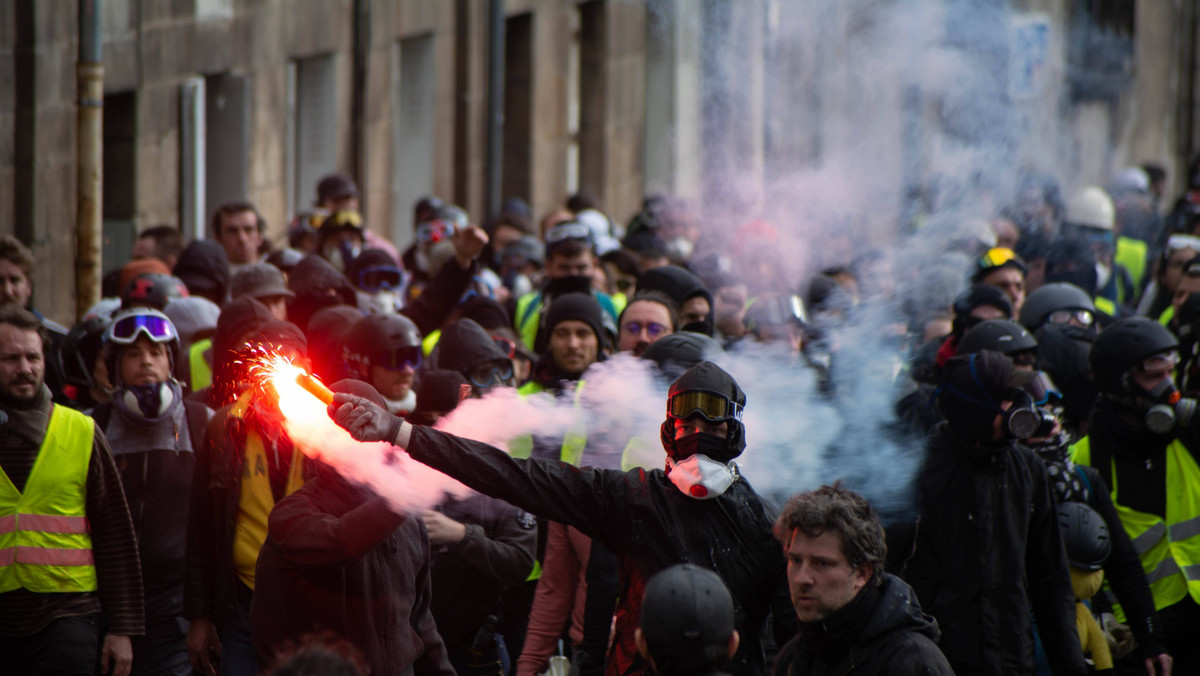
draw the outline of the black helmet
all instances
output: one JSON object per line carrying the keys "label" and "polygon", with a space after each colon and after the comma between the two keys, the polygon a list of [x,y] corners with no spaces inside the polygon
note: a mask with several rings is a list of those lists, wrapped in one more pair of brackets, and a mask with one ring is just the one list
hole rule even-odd
{"label": "black helmet", "polygon": [[985,321],[969,329],[957,345],[957,355],[966,355],[987,349],[1011,356],[1017,353],[1037,348],[1037,340],[1023,327],[1012,320],[995,319]]}
{"label": "black helmet", "polygon": [[93,369],[96,359],[102,352],[104,334],[110,321],[106,318],[98,316],[85,319],[74,325],[63,340],[60,351],[65,383],[81,389],[89,389],[96,386],[93,376]]}
{"label": "black helmet", "polygon": [[1062,282],[1054,282],[1042,286],[1027,296],[1019,313],[1019,322],[1031,331],[1034,331],[1046,322],[1051,313],[1061,310],[1085,310],[1095,313],[1094,302],[1084,290],[1073,284]]}
{"label": "black helmet", "polygon": [[654,361],[662,374],[672,378],[677,378],[687,369],[695,365],[706,357],[724,351],[718,342],[706,335],[689,331],[679,331],[657,340],[645,349],[640,358]]}
{"label": "black helmet", "polygon": [[420,365],[421,347],[421,334],[415,324],[406,316],[398,314],[378,314],[365,317],[355,322],[343,340],[342,359],[344,365],[354,377],[370,383],[371,366],[377,365],[398,370],[407,363],[415,369]]}
{"label": "black helmet", "polygon": [[143,273],[133,278],[123,291],[121,298],[121,308],[126,309],[139,306],[153,308],[161,312],[172,299],[189,296],[187,287],[179,278],[169,275],[158,273]]}
{"label": "black helmet", "polygon": [[985,306],[993,307],[1001,311],[1006,318],[1011,318],[1013,314],[1011,302],[1005,293],[997,287],[984,284],[973,284],[956,297],[952,307],[954,315],[952,322],[952,333],[960,339],[969,329],[981,321],[972,317],[971,312],[978,307]]}
{"label": "black helmet", "polygon": [[673,456],[675,448],[675,436],[674,421],[698,415],[711,423],[728,423],[728,433],[726,438],[728,457],[713,460],[730,460],[741,454],[745,447],[744,429],[741,421],[746,400],[745,394],[730,375],[712,362],[701,361],[682,374],[671,386],[668,393],[666,418],[660,429],[662,443],[668,454]]}
{"label": "black helmet", "polygon": [[1067,555],[1071,566],[1089,571],[1100,570],[1109,556],[1111,549],[1109,529],[1101,515],[1085,503],[1078,502],[1063,502],[1058,505],[1059,522]]}
{"label": "black helmet", "polygon": [[1104,393],[1119,397],[1128,394],[1125,377],[1128,372],[1147,358],[1160,353],[1176,350],[1178,346],[1177,338],[1165,327],[1148,317],[1136,316],[1118,320],[1101,331],[1090,349],[1089,363],[1095,382]]}

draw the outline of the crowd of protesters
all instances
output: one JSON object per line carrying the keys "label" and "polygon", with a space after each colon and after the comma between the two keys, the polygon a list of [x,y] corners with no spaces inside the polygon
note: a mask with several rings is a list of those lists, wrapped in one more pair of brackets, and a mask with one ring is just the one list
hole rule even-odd
{"label": "crowd of protesters", "polygon": [[[104,275],[104,299],[68,330],[36,311],[31,279],[41,262],[15,237],[0,240],[0,673],[176,674],[349,673],[484,676],[689,674],[1185,674],[1200,673],[1200,438],[1200,160],[1172,208],[1161,204],[1166,175],[1154,164],[1121,171],[1110,184],[1064,193],[1050,177],[1028,176],[999,212],[916,225],[886,249],[865,248],[794,280],[780,229],[759,219],[721,231],[681,200],[655,195],[623,226],[584,192],[538,218],[517,198],[481,227],[462,209],[431,196],[415,204],[413,243],[402,252],[362,221],[355,181],[336,173],[319,181],[314,208],[293,217],[284,242],[268,243],[266,222],[248,201],[216,208],[207,239],[187,242],[167,224],[139,232],[129,263]],[[838,424],[855,426],[854,406],[885,401],[880,434],[923,449],[906,510],[875,510],[853,466],[872,457],[848,432],[831,449],[822,488],[760,495],[738,469],[748,445],[743,411],[756,405],[721,365],[726,354],[756,355],[847,417]],[[276,399],[251,376],[245,364],[263,350],[282,353],[337,393],[327,413],[359,441],[387,442],[475,490],[409,514],[305,452],[289,434]],[[602,361],[637,358],[662,382],[667,412],[657,441],[586,423],[511,439],[504,451],[433,428],[462,402],[508,388],[578,406]],[[591,466],[600,453],[623,458],[622,470]],[[877,370],[862,376],[863,332]]]}

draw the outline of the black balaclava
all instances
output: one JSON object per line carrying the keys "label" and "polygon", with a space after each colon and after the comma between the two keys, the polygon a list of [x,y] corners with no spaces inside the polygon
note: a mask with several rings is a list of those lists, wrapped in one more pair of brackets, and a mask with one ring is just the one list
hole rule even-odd
{"label": "black balaclava", "polygon": [[1001,411],[1000,402],[1011,399],[1009,382],[1014,370],[1011,360],[1001,353],[984,350],[971,355],[955,357],[947,361],[945,369],[945,379],[941,387],[938,402],[951,430],[958,439],[971,444],[984,444],[992,441],[994,420]]}

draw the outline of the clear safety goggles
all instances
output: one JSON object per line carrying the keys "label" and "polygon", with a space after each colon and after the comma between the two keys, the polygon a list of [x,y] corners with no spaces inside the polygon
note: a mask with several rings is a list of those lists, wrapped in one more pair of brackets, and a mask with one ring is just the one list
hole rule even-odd
{"label": "clear safety goggles", "polygon": [[144,334],[151,341],[156,343],[179,339],[175,328],[169,319],[160,316],[147,314],[136,314],[119,318],[110,326],[107,339],[115,343],[123,345],[132,344],[140,334]]}
{"label": "clear safety goggles", "polygon": [[1143,372],[1152,372],[1172,370],[1177,366],[1180,361],[1180,354],[1176,351],[1170,351],[1154,355],[1143,360],[1137,369]]}
{"label": "clear safety goggles", "polygon": [[1047,321],[1053,324],[1064,325],[1070,323],[1072,319],[1086,327],[1091,327],[1095,320],[1095,316],[1093,312],[1089,310],[1080,308],[1081,309],[1065,309],[1052,312],[1047,316]]}
{"label": "clear safety goggles", "polygon": [[1168,253],[1185,249],[1190,249],[1194,251],[1200,251],[1200,237],[1190,235],[1176,234],[1170,236],[1167,242],[1166,249]]}
{"label": "clear safety goggles", "polygon": [[667,412],[672,417],[686,419],[697,413],[710,422],[717,422],[731,419],[741,421],[743,410],[742,406],[722,395],[707,391],[691,390],[677,393],[668,400]]}

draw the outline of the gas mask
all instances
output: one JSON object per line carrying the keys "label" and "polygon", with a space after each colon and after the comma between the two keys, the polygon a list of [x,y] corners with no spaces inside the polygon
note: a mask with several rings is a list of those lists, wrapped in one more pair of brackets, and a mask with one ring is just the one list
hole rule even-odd
{"label": "gas mask", "polygon": [[393,314],[397,312],[401,304],[401,299],[394,292],[389,289],[381,288],[371,295],[370,306],[375,313],[382,314]]}
{"label": "gas mask", "polygon": [[1008,438],[1020,440],[1050,435],[1056,423],[1054,415],[1037,407],[1030,396],[1022,390],[1014,389],[1009,394],[1012,405],[1002,413],[1001,426],[1003,431]]}
{"label": "gas mask", "polygon": [[138,414],[149,420],[156,420],[171,410],[172,406],[179,398],[178,384],[173,385],[169,382],[140,385],[132,385],[122,388],[118,403],[132,413]]}
{"label": "gas mask", "polygon": [[1187,428],[1191,423],[1196,407],[1196,399],[1182,397],[1171,379],[1167,377],[1152,390],[1146,393],[1149,405],[1144,412],[1144,421],[1147,429],[1156,434],[1168,434],[1174,430]]}

